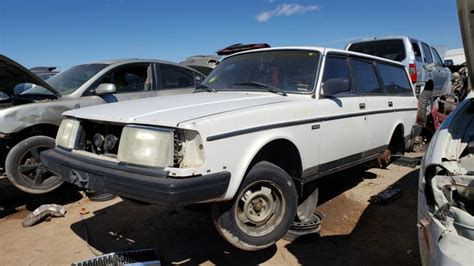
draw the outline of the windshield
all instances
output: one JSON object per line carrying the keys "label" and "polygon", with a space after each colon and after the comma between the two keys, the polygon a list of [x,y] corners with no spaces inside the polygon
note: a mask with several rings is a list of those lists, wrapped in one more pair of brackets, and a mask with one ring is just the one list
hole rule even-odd
{"label": "windshield", "polygon": [[[82,65],[77,65],[72,67],[65,71],[55,75],[45,81],[48,83],[48,84],[62,95],[67,95],[73,92],[92,77],[107,66],[107,64],[86,64]],[[32,86],[32,87],[21,92],[22,95],[29,94],[51,94],[50,91],[40,86]]]}
{"label": "windshield", "polygon": [[319,52],[303,50],[272,50],[267,51],[248,53],[231,57],[222,61],[203,83],[204,86],[217,90],[246,90],[296,92],[311,92],[315,81],[317,68],[319,60]]}

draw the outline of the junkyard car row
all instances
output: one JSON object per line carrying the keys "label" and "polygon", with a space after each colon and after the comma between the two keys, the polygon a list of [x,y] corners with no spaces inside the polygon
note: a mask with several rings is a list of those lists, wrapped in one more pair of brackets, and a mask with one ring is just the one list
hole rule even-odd
{"label": "junkyard car row", "polygon": [[[381,168],[387,166],[393,158],[411,149],[423,126],[434,124],[436,129],[421,165],[418,196],[419,244],[422,264],[471,265],[474,259],[474,97],[468,96],[441,125],[431,118],[433,98],[456,93],[451,88],[451,74],[435,48],[417,39],[401,36],[350,41],[344,50],[315,47],[279,47],[234,45],[220,51],[228,57],[206,56],[191,57],[180,64],[155,60],[126,59],[77,65],[44,81],[7,57],[0,56],[0,166],[17,188],[30,193],[45,193],[57,188],[65,181],[85,189],[114,194],[133,201],[170,206],[181,206],[203,203],[212,205],[212,219],[219,234],[231,244],[243,250],[260,250],[270,246],[283,237],[293,222],[310,222],[318,202],[319,189],[317,181],[324,176],[371,161]],[[472,2],[458,0],[468,67],[472,65]],[[463,86],[471,73],[465,65]],[[196,69],[205,70],[207,77]]]}

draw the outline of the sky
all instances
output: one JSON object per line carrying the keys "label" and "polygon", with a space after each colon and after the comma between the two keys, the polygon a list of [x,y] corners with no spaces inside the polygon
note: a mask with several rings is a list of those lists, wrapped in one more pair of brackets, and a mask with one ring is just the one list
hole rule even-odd
{"label": "sky", "polygon": [[220,0],[86,0],[0,0],[0,52],[27,67],[42,66],[58,66],[62,71],[76,64],[119,58],[147,58],[167,60],[178,62],[196,54],[214,54],[217,50],[236,43],[267,43],[273,46],[322,46],[342,49],[347,42],[352,39],[392,35],[407,35],[424,41],[432,45],[443,45],[451,49],[462,47],[455,0],[321,0],[317,1],[273,0]]}

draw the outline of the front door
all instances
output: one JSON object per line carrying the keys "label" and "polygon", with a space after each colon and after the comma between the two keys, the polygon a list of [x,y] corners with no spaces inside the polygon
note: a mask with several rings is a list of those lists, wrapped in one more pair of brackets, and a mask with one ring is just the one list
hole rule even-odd
{"label": "front door", "polygon": [[[354,90],[353,82],[351,76],[347,57],[332,55],[328,55],[325,61],[323,79],[321,85],[320,99],[318,101],[318,112],[322,118],[321,127],[322,133],[320,149],[320,155],[321,157],[319,171],[320,174],[331,173],[339,168],[352,164],[360,159],[365,146],[367,128],[366,113],[367,104],[365,98],[356,94]],[[333,90],[332,86],[340,87]]]}

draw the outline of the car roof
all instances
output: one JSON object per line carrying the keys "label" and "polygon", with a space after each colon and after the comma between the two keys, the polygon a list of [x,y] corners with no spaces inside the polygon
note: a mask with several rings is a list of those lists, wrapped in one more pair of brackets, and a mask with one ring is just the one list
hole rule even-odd
{"label": "car roof", "polygon": [[[173,65],[179,67],[184,68],[200,73],[200,72],[194,69],[184,65],[181,65],[177,63],[165,60],[151,59],[127,58],[129,59],[115,59],[99,61],[92,62],[86,63],[85,64],[106,64],[110,66],[114,66],[133,63],[153,63],[166,64]],[[84,64],[79,64],[79,65],[83,65]]]}
{"label": "car roof", "polygon": [[355,56],[384,62],[401,66],[405,67],[402,63],[384,58],[370,55],[362,53],[355,52],[339,49],[321,47],[299,46],[292,46],[290,47],[277,47],[257,49],[253,50],[236,53],[229,56],[223,59],[222,61],[235,56],[245,54],[259,52],[263,51],[284,50],[299,50],[314,51],[319,52],[323,54],[331,53],[351,55]]}
{"label": "car roof", "polygon": [[368,37],[356,39],[349,41],[346,45],[346,46],[350,44],[362,42],[366,42],[373,41],[382,40],[401,39],[407,39],[412,40],[419,41],[418,39],[407,36],[383,36],[381,37]]}

